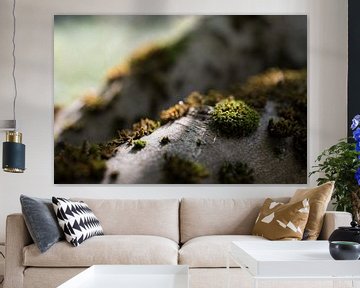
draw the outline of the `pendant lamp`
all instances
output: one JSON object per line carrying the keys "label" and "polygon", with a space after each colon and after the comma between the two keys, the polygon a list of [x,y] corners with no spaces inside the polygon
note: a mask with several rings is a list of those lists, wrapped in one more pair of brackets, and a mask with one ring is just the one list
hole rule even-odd
{"label": "pendant lamp", "polygon": [[3,156],[2,167],[5,172],[16,173],[23,173],[25,170],[25,146],[22,142],[22,133],[17,130],[16,119],[16,108],[17,90],[17,86],[15,74],[16,64],[15,50],[16,20],[15,10],[16,6],[16,0],[13,0],[12,14],[13,18],[12,52],[13,62],[12,76],[14,87],[13,112],[13,120],[4,120],[0,121],[0,130],[6,131],[6,139],[3,143]]}

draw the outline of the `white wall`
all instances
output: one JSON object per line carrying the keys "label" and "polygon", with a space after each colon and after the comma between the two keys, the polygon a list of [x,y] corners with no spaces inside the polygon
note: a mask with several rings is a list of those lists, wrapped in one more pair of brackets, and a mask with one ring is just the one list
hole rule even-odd
{"label": "white wall", "polygon": [[[297,186],[270,186],[262,185],[240,186],[176,186],[172,185],[96,186],[85,185],[63,186],[53,184],[53,139],[52,135],[53,121],[53,14],[308,14],[309,30],[309,116],[310,122],[309,143],[311,164],[321,150],[346,135],[346,111],[347,99],[346,82],[347,60],[347,1],[333,0],[203,0],[199,1],[187,0],[75,0],[48,1],[40,0],[18,0],[17,13],[18,24],[17,37],[17,77],[19,90],[18,105],[18,118],[19,126],[24,135],[27,151],[27,171],[22,176],[0,172],[0,242],[5,240],[5,220],[7,214],[20,211],[19,198],[20,193],[41,197],[49,197],[53,195],[90,197],[95,198],[149,198],[200,197],[247,197],[286,196],[292,194]],[[12,26],[11,9],[11,0],[0,0],[0,119],[12,119],[11,106],[13,91],[11,76],[11,30]]]}

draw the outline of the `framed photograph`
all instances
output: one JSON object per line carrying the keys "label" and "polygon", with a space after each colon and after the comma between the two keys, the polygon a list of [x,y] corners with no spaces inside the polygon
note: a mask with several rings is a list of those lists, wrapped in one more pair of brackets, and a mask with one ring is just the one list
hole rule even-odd
{"label": "framed photograph", "polygon": [[95,16],[55,15],[54,23],[54,184],[307,184],[307,112],[307,15],[143,15]]}

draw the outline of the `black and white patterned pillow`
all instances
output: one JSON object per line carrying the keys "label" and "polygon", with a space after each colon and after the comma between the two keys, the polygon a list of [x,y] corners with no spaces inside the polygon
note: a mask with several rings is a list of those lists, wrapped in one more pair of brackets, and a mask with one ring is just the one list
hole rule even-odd
{"label": "black and white patterned pillow", "polygon": [[56,197],[52,197],[52,201],[56,216],[58,220],[60,226],[63,230],[67,241],[75,246],[78,246],[87,239],[99,235],[104,235],[103,230],[101,226],[99,221],[94,214],[87,204],[81,201],[79,202],[72,201],[68,199]]}

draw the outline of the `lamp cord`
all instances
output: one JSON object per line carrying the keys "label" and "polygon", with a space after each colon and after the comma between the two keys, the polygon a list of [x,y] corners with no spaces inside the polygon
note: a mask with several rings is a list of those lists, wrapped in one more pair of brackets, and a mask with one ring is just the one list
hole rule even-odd
{"label": "lamp cord", "polygon": [[16,30],[16,17],[15,12],[16,4],[16,0],[13,0],[12,17],[13,15],[13,29],[12,40],[13,48],[12,52],[13,62],[12,76],[14,85],[14,90],[15,92],[13,102],[13,119],[15,122],[15,131],[16,129],[16,109],[17,89],[17,84],[15,75],[16,63],[16,58],[15,54],[16,46],[15,40]]}

